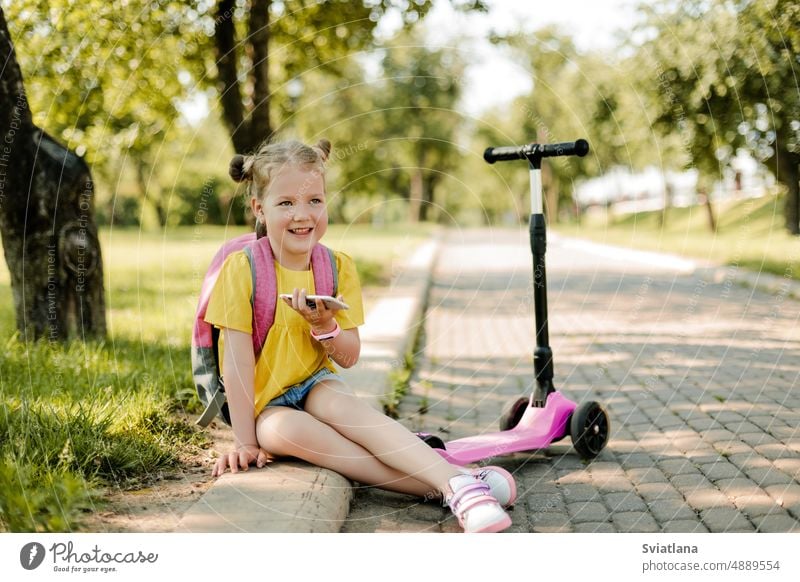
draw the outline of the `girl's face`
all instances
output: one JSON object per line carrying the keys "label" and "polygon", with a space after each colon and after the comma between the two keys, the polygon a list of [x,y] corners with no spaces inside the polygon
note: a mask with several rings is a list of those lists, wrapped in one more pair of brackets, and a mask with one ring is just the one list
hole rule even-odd
{"label": "girl's face", "polygon": [[297,165],[287,164],[273,176],[267,189],[258,197],[251,198],[251,204],[254,214],[265,224],[270,242],[277,259],[281,265],[290,269],[303,270],[308,268],[311,250],[326,232],[328,219],[326,204],[325,184],[322,173],[318,167],[311,165]]}

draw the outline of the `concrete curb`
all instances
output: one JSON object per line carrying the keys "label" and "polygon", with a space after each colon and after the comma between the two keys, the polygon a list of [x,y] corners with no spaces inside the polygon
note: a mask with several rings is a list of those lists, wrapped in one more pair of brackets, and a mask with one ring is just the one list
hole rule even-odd
{"label": "concrete curb", "polygon": [[[286,462],[280,461],[259,469],[253,468],[235,475],[228,473],[217,479],[209,490],[184,515],[173,531],[187,533],[262,532],[332,533],[339,532],[348,514],[353,494],[351,482],[335,472],[298,461]],[[352,368],[341,371],[341,375],[357,394],[379,409],[389,387],[388,373],[404,363],[404,356],[415,336],[415,329],[422,317],[434,265],[440,249],[440,237],[436,236],[418,248],[409,259],[393,268],[394,273],[389,292],[371,308],[360,331],[362,347],[359,363]]]}

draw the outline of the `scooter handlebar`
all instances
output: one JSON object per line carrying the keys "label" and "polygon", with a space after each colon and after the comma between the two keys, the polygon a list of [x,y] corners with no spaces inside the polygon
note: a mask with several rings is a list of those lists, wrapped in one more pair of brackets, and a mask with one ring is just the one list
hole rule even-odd
{"label": "scooter handlebar", "polygon": [[589,150],[589,145],[587,141],[583,139],[579,139],[573,142],[567,142],[552,144],[541,144],[533,143],[522,146],[496,147],[490,147],[485,150],[484,155],[484,159],[487,163],[492,164],[498,161],[505,161],[523,159],[529,159],[533,156],[544,157],[569,156],[575,155],[579,157],[585,156]]}

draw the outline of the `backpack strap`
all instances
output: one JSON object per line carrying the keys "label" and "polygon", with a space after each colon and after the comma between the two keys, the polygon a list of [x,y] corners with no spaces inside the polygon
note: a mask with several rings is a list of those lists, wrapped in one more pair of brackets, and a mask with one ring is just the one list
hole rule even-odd
{"label": "backpack strap", "polygon": [[250,261],[252,280],[252,286],[251,303],[253,316],[252,321],[252,346],[257,360],[265,342],[269,329],[273,326],[277,302],[277,278],[274,263],[274,257],[268,237],[262,237],[247,247],[245,251]]}
{"label": "backpack strap", "polygon": [[227,256],[234,252],[241,250],[256,240],[255,233],[249,233],[225,242],[217,252],[211,262],[202,285],[193,327],[191,356],[193,377],[200,400],[207,406],[196,423],[201,426],[207,426],[219,413],[229,422],[223,384],[220,378],[218,346],[219,331],[205,321],[205,317],[211,293],[217,281],[220,270]]}

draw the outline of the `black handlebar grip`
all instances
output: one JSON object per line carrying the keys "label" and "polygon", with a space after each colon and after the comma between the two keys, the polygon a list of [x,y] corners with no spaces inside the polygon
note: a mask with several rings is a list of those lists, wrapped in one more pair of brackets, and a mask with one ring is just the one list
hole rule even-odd
{"label": "black handlebar grip", "polygon": [[583,139],[580,139],[573,142],[568,142],[553,144],[549,144],[541,146],[542,150],[542,157],[569,156],[574,156],[583,157],[589,152],[589,145],[587,141]]}
{"label": "black handlebar grip", "polygon": [[521,159],[525,159],[524,153],[521,152],[522,148],[513,146],[509,146],[507,147],[490,147],[485,150],[484,155],[484,160],[491,165],[497,161],[504,161]]}
{"label": "black handlebar grip", "polygon": [[534,143],[521,146],[491,147],[487,148],[484,153],[484,160],[488,163],[492,164],[498,161],[503,161],[523,159],[564,156],[574,156],[583,157],[589,152],[589,145],[587,141],[583,139],[579,139],[574,142],[567,142],[543,145]]}

